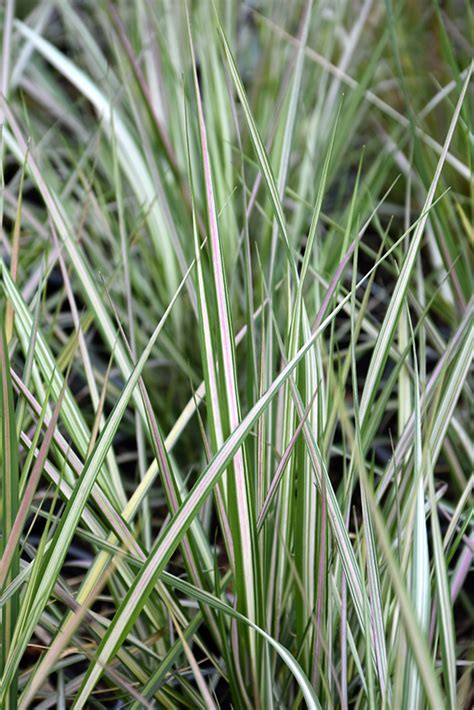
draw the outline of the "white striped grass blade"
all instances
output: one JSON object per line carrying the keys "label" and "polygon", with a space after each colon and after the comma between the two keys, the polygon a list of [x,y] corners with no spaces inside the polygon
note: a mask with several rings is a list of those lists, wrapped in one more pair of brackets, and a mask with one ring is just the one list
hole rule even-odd
{"label": "white striped grass blade", "polygon": [[170,290],[174,291],[177,285],[176,262],[168,228],[159,203],[156,197],[156,191],[147,166],[129,130],[110,100],[106,98],[90,78],[67,57],[49,42],[39,35],[25,24],[17,20],[15,25],[28,42],[91,102],[99,116],[110,140],[114,132],[117,141],[120,163],[140,204],[144,202],[152,237],[158,254],[161,254],[165,265],[165,276],[168,281]]}
{"label": "white striped grass blade", "polygon": [[[180,294],[194,265],[194,261],[186,273],[178,289],[140,357],[110,415],[87,462],[67,504],[55,533],[44,567],[29,617],[27,621],[14,637],[12,645],[14,648],[8,659],[4,672],[4,678],[8,678],[13,668],[16,668],[42,611],[48,600],[51,591],[57,578],[76,528],[112,441],[134,390],[155,343],[172,308]],[[0,691],[0,705],[9,689],[5,684]]]}
{"label": "white striped grass blade", "polygon": [[[197,105],[206,200],[215,294],[217,304],[219,345],[222,359],[222,373],[225,384],[224,396],[230,431],[234,431],[240,423],[240,410],[236,377],[236,366],[229,303],[224,271],[221,242],[219,233],[210,159],[207,142],[207,135],[194,55],[194,49],[188,15],[188,32],[193,64],[194,87]],[[243,448],[237,451],[233,459],[233,473],[235,486],[239,544],[234,544],[234,549],[239,551],[240,560],[236,557],[236,564],[238,560],[243,567],[235,572],[242,579],[245,590],[245,598],[244,602],[247,615],[252,622],[257,618],[257,604],[255,596],[256,582],[256,566],[255,553],[257,548],[253,541],[255,537],[255,526],[250,514],[251,506]],[[253,635],[251,635],[252,656],[255,654]]]}
{"label": "white striped grass blade", "polygon": [[360,415],[362,426],[369,413],[388,354],[388,351],[394,335],[403,301],[404,301],[411,275],[419,249],[429,211],[432,206],[438,184],[448,151],[461,110],[472,73],[472,65],[463,85],[447,134],[442,152],[422,210],[423,217],[417,225],[386,313],[375,346],[365,381],[360,407]]}

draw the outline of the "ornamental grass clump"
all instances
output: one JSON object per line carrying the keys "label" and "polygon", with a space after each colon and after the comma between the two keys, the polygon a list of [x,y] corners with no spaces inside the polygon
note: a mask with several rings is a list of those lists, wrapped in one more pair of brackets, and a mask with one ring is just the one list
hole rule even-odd
{"label": "ornamental grass clump", "polygon": [[472,11],[468,3],[405,3],[398,0],[238,2],[234,0],[111,2],[6,0],[0,9],[1,63],[0,338],[1,518],[0,541],[0,708],[36,708],[289,708],[471,708],[473,606],[468,591],[474,551],[471,429],[473,332]]}

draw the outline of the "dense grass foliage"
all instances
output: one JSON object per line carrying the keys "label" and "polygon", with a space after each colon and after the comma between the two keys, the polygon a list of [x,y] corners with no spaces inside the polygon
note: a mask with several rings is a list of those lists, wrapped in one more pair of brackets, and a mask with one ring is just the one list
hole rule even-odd
{"label": "dense grass foliage", "polygon": [[474,197],[472,123],[472,11],[467,0],[262,0],[246,3],[235,0],[5,0],[1,5],[0,393],[1,465],[0,609],[1,613],[0,708],[36,708],[377,708],[472,708],[473,604],[467,590],[474,556],[472,448],[472,274]]}

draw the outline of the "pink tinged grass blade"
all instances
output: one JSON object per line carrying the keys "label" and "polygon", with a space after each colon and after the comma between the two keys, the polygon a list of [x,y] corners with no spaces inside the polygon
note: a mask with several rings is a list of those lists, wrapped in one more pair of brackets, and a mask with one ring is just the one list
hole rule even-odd
{"label": "pink tinged grass blade", "polygon": [[[225,396],[231,433],[238,427],[240,419],[238,396],[237,390],[235,357],[231,332],[230,313],[223,264],[221,244],[218,228],[211,169],[204,116],[197,75],[191,31],[188,17],[188,31],[193,63],[194,84],[197,103],[207,208],[215,292],[218,312],[220,345],[222,356],[223,373],[226,389]],[[246,476],[243,449],[236,452],[233,462],[238,515],[242,570],[237,570],[237,574],[243,575],[245,594],[244,607],[249,618],[254,622],[257,614],[255,592],[256,563],[254,556],[256,548],[251,537],[254,526],[250,511],[251,504]]]}
{"label": "pink tinged grass blade", "polygon": [[[20,573],[19,548],[17,544],[8,545],[8,541],[13,531],[19,508],[19,478],[18,447],[14,409],[12,381],[11,382],[8,348],[4,327],[3,318],[0,318],[0,355],[1,403],[0,412],[1,416],[2,496],[2,534],[1,538],[2,566],[5,570],[0,586],[0,592]],[[19,593],[14,593],[2,609],[2,625],[1,636],[2,644],[0,660],[2,673],[5,673],[12,644],[19,611]],[[5,694],[2,706],[7,710],[16,708],[18,681],[17,669],[13,668],[8,676],[9,688]]]}
{"label": "pink tinged grass blade", "polygon": [[[182,280],[180,285],[132,372],[100,436],[92,454],[87,462],[67,504],[55,533],[54,538],[44,565],[43,573],[39,582],[35,601],[28,619],[15,637],[15,654],[9,658],[4,673],[3,681],[16,669],[25,648],[57,578],[75,530],[97,478],[120,422],[146,362],[175,302],[180,294],[193,267],[194,261]],[[0,691],[0,704],[3,702],[8,691],[7,685],[3,685]]]}
{"label": "pink tinged grass blade", "polygon": [[53,437],[62,404],[65,389],[65,385],[57,402],[47,428],[44,438],[24,492],[16,515],[8,537],[5,535],[6,543],[3,555],[0,561],[0,589],[3,587],[9,571],[9,565],[14,557],[15,551],[19,544],[22,530],[29,513],[30,507],[42,473],[43,468]]}
{"label": "pink tinged grass blade", "polygon": [[[199,323],[203,352],[203,362],[205,377],[192,399],[195,410],[206,395],[208,401],[209,422],[211,430],[211,438],[217,451],[222,445],[224,440],[223,427],[219,402],[219,390],[217,382],[217,376],[215,352],[212,344],[210,320],[203,272],[202,253],[205,243],[200,246],[197,225],[197,217],[195,205],[195,188],[191,163],[188,124],[188,117],[185,104],[186,145],[187,151],[188,170],[191,187],[191,203],[193,222],[193,232],[196,266]],[[225,474],[222,480],[215,490],[216,503],[225,545],[231,568],[235,571],[235,554],[233,541],[227,513],[227,479]],[[171,447],[170,434],[165,441],[165,448]],[[175,425],[179,425],[182,418],[181,414]],[[203,431],[204,440],[206,435]]]}

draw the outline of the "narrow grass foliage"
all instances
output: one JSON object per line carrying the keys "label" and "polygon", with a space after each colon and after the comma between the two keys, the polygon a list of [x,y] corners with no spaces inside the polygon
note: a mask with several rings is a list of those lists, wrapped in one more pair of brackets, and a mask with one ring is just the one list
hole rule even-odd
{"label": "narrow grass foliage", "polygon": [[404,3],[400,0],[238,2],[233,0],[115,2],[6,0],[0,8],[0,555],[0,707],[10,710],[34,708],[254,708],[258,710],[348,708],[472,708],[474,609],[468,592],[474,556],[472,406],[474,195],[472,129],[472,10],[467,2]]}

